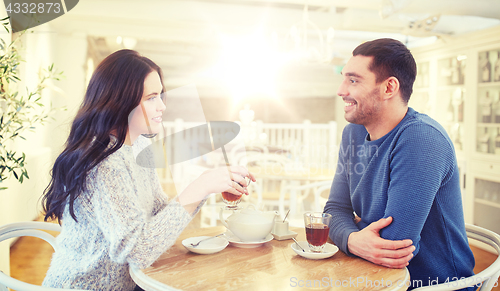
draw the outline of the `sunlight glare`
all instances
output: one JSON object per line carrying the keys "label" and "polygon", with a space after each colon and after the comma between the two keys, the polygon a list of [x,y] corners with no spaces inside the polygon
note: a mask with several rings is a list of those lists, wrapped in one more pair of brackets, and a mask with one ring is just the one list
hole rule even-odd
{"label": "sunlight glare", "polygon": [[263,97],[277,97],[276,86],[276,77],[279,70],[286,61],[286,55],[279,53],[272,39],[268,41],[264,36],[255,34],[251,36],[238,37],[225,35],[221,36],[222,48],[221,58],[212,71],[213,76],[223,81],[230,91],[232,97],[236,100],[258,96]]}

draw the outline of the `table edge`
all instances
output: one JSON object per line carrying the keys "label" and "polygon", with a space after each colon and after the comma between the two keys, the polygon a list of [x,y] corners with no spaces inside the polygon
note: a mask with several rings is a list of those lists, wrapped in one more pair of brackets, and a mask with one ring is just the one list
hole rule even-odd
{"label": "table edge", "polygon": [[[143,273],[143,270],[129,265],[129,273],[132,279],[138,286],[147,291],[166,291],[164,290],[173,291],[180,291],[183,289],[178,289],[172,286],[167,285],[156,280],[150,277]],[[409,271],[407,267],[403,268],[405,269],[404,282],[411,280],[410,279],[410,275]],[[389,291],[406,290],[405,285],[401,286],[394,286],[394,288],[389,289]],[[216,227],[210,227],[213,228],[218,228]]]}
{"label": "table edge", "polygon": [[172,291],[181,291],[181,289],[177,289],[173,287],[160,282],[149,277],[142,272],[142,269],[134,268],[136,267],[129,266],[129,273],[132,279],[138,286],[147,291],[163,291],[167,290]]}
{"label": "table edge", "polygon": [[[405,276],[403,280],[405,282],[409,282],[410,280],[410,275],[409,271],[407,267],[404,268],[405,272]],[[387,290],[389,291],[406,290],[409,288],[405,285],[404,285],[400,287],[396,285],[394,288]],[[405,289],[400,289],[403,288]]]}

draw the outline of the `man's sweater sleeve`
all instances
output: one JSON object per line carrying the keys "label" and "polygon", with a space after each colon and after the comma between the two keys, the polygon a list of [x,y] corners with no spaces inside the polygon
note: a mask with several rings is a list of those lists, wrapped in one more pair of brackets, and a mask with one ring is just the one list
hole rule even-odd
{"label": "man's sweater sleeve", "polygon": [[341,146],[339,151],[339,155],[336,173],[331,188],[329,198],[323,211],[332,215],[332,221],[330,225],[330,230],[329,235],[333,242],[345,253],[352,256],[348,249],[348,238],[351,233],[359,230],[354,221],[354,212],[351,201],[348,177],[349,165],[346,157],[349,155],[349,147],[348,126],[344,130]]}
{"label": "man's sweater sleeve", "polygon": [[419,248],[420,234],[425,223],[439,188],[449,182],[454,170],[455,156],[453,148],[449,141],[443,134],[433,127],[425,124],[416,123],[409,126],[402,132],[390,156],[390,184],[388,190],[387,206],[384,217],[393,216],[393,222],[380,232],[381,237],[392,240],[411,239],[416,248],[414,255],[418,254]]}

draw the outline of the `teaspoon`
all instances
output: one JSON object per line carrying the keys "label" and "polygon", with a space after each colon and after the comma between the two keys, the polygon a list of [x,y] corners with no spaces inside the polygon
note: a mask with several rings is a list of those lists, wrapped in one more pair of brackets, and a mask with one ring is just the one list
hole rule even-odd
{"label": "teaspoon", "polygon": [[296,240],[295,238],[292,238],[299,248],[304,252],[305,252],[305,251]]}

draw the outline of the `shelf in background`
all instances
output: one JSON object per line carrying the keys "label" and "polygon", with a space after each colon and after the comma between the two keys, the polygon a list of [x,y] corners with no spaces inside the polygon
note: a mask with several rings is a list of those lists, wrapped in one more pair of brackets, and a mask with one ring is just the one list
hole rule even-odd
{"label": "shelf in background", "polygon": [[478,87],[481,88],[499,87],[500,87],[500,82],[485,82],[483,83],[478,83]]}
{"label": "shelf in background", "polygon": [[496,128],[500,127],[500,123],[477,123],[477,127],[479,128],[490,127]]}
{"label": "shelf in background", "polygon": [[475,202],[479,204],[481,204],[498,208],[500,208],[500,203],[496,202],[493,202],[489,200],[479,198],[475,198]]}
{"label": "shelf in background", "polygon": [[457,84],[453,85],[439,85],[437,88],[438,91],[453,91],[457,89],[460,89],[465,90],[465,88],[464,84]]}

